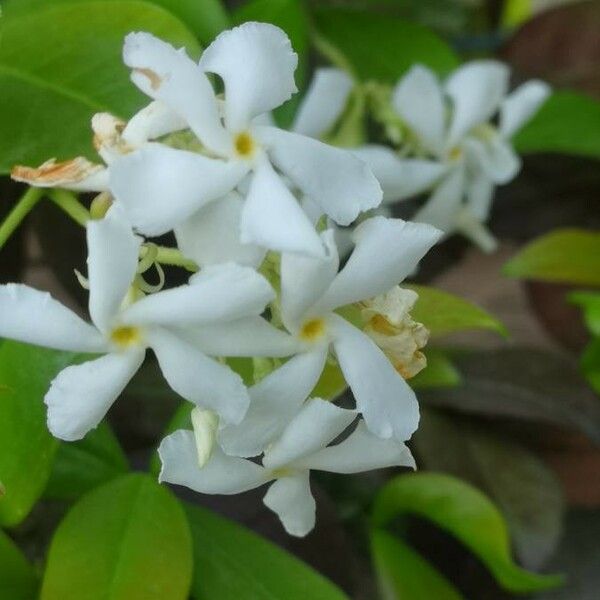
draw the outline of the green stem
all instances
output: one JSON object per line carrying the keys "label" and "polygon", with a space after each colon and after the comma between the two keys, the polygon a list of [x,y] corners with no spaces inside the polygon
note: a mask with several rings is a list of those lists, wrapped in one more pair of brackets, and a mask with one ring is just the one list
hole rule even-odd
{"label": "green stem", "polygon": [[0,225],[0,250],[4,245],[23,220],[41,198],[43,194],[42,189],[30,187],[23,195],[1,224]]}
{"label": "green stem", "polygon": [[315,31],[313,31],[311,40],[315,48],[321,55],[332,63],[336,67],[347,72],[353,79],[357,80],[358,78],[355,70],[348,58],[334,45],[328,40]]}
{"label": "green stem", "polygon": [[91,218],[90,214],[87,208],[80,203],[75,194],[69,191],[61,189],[53,189],[48,191],[49,198],[75,221],[80,225],[84,227]]}
{"label": "green stem", "polygon": [[[197,264],[193,261],[187,258],[177,249],[160,246],[156,246],[156,254],[155,261],[162,264],[181,267],[191,272],[197,272],[199,269]],[[140,253],[140,257],[143,259],[148,248],[143,246]]]}

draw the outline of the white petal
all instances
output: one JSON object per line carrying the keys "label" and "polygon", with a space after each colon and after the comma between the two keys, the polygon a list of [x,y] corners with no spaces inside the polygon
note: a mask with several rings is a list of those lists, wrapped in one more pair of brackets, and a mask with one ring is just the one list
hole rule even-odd
{"label": "white petal", "polygon": [[413,216],[413,220],[420,223],[426,223],[438,228],[446,233],[452,232],[456,221],[456,217],[461,207],[466,191],[466,185],[465,172],[463,166],[452,170],[438,185],[432,195],[418,212]]}
{"label": "white petal", "polygon": [[143,362],[145,353],[143,349],[121,353],[112,353],[85,363],[68,367],[59,373],[57,377],[53,380],[44,400],[48,408],[48,428],[55,437],[69,441],[81,439],[89,431],[97,426]]}
{"label": "white petal", "polygon": [[281,258],[281,305],[282,319],[288,330],[295,332],[301,325],[309,310],[324,294],[337,274],[339,265],[339,258],[332,229],[320,234],[327,252],[324,259],[313,258],[292,254],[283,254]]}
{"label": "white petal", "polygon": [[218,413],[225,423],[238,423],[243,419],[249,404],[249,396],[240,376],[235,373],[228,367],[208,357],[192,345],[170,332],[156,328],[147,333],[148,340],[156,355],[163,375],[172,389],[184,398],[203,408],[208,408]]}
{"label": "white petal", "polygon": [[133,226],[144,234],[154,236],[166,233],[181,223],[209,202],[221,197],[231,191],[246,174],[248,167],[243,161],[226,161],[208,158],[196,153],[171,148],[153,142],[139,150],[118,158],[110,166],[110,186],[117,200],[124,208]]}
{"label": "white petal", "polygon": [[431,70],[420,65],[411,68],[394,89],[392,100],[394,108],[417,136],[419,140],[428,151],[435,155],[439,155],[443,149],[445,128],[446,112],[442,91],[436,76]]}
{"label": "white petal", "polygon": [[113,326],[120,307],[134,279],[137,268],[141,240],[134,235],[130,226],[124,219],[119,211],[111,210],[104,219],[88,221],[87,228],[89,299],[89,310],[93,322],[101,331],[106,332]]}
{"label": "white petal", "polygon": [[412,197],[425,191],[435,184],[447,170],[447,166],[440,162],[427,160],[401,158],[389,148],[384,146],[369,145],[360,148],[352,149],[353,153],[366,162],[381,185],[383,192],[383,202],[387,203]]}
{"label": "white petal", "polygon": [[81,319],[76,314],[54,299],[49,294],[21,284],[0,284],[0,337],[11,339],[60,350],[80,352],[100,352],[107,349],[105,340],[98,330]]}
{"label": "white petal", "polygon": [[340,306],[367,299],[389,291],[393,287],[414,271],[418,263],[428,251],[440,238],[441,232],[433,227],[423,224],[377,216],[362,222],[354,231],[353,238],[355,247],[346,264],[337,276],[315,309],[319,311],[331,310]]}
{"label": "white petal", "polygon": [[314,528],[316,517],[316,504],[310,490],[309,471],[295,475],[283,477],[275,481],[269,488],[264,498],[264,502],[267,507],[277,514],[288,534],[298,537],[304,537]]}
{"label": "white petal", "polygon": [[178,246],[185,256],[195,261],[200,267],[229,262],[236,262],[243,265],[257,267],[263,261],[266,250],[256,245],[250,244],[243,244],[240,239],[240,222],[244,200],[237,192],[233,192],[202,208],[174,229]]}
{"label": "white petal", "polygon": [[469,239],[480,248],[484,252],[490,253],[496,250],[498,245],[497,241],[489,230],[471,211],[468,207],[464,207],[459,213],[456,220],[455,229]]}
{"label": "white petal", "polygon": [[279,28],[266,23],[249,22],[220,34],[204,52],[200,61],[200,67],[206,71],[218,74],[224,80],[225,90],[226,124],[229,130],[236,132],[245,129],[253,118],[277,107],[290,98],[297,91],[294,81],[294,72],[297,66],[298,59],[285,32]]}
{"label": "white petal", "polygon": [[406,441],[417,428],[419,419],[419,407],[414,393],[410,387],[394,368],[389,360],[369,337],[340,317],[336,317],[336,336],[334,347],[341,369],[355,397],[358,410],[362,413],[369,430],[379,437],[385,439],[393,437],[397,441]]}
{"label": "white petal", "polygon": [[526,122],[530,120],[547,99],[551,93],[551,89],[549,85],[544,82],[537,80],[532,80],[523,84],[513,91],[503,102],[500,108],[500,133],[506,139],[512,137]]}
{"label": "white petal", "polygon": [[192,130],[207,147],[221,155],[225,155],[231,151],[231,138],[221,125],[216,97],[208,79],[205,74],[185,53],[183,49],[177,50],[165,42],[147,33],[131,33],[125,39],[123,58],[126,65],[132,69],[131,80],[146,94],[156,100],[160,100],[186,121]]}
{"label": "white petal", "polygon": [[249,192],[241,216],[241,242],[251,243],[280,252],[296,252],[321,257],[324,252],[320,239],[313,225],[295,198],[266,159],[257,168],[252,179]]}
{"label": "white petal", "polygon": [[361,212],[376,208],[380,203],[384,193],[372,172],[364,162],[348,150],[333,147],[308,137],[274,128],[262,127],[257,129],[258,136],[268,148],[268,153],[277,167],[305,194],[311,197],[321,208],[323,212],[329,216],[340,225],[347,225],[353,222]]}
{"label": "white petal", "polygon": [[354,432],[341,443],[324,449],[301,462],[305,468],[347,474],[355,473],[396,466],[403,466],[415,469],[416,465],[409,449],[404,443],[395,440],[378,438],[370,432],[362,420]]}
{"label": "white petal", "polygon": [[136,302],[123,312],[121,316],[123,322],[136,325],[155,324],[170,326],[180,326],[237,320],[242,317],[260,315],[269,301],[274,299],[275,293],[266,279],[253,269],[232,263],[207,267],[191,278],[189,284],[166,290],[147,296]]}
{"label": "white petal", "polygon": [[491,60],[470,61],[455,71],[447,80],[445,86],[446,92],[453,101],[452,118],[448,134],[447,146],[448,150],[457,143],[463,135],[476,125],[488,121],[498,109],[508,89],[509,70],[507,66],[499,62]]}
{"label": "white petal", "polygon": [[261,317],[248,317],[228,322],[208,324],[197,327],[178,330],[178,333],[208,355],[215,356],[240,357],[284,357],[298,352],[300,348],[296,339],[285,332],[275,327]]}
{"label": "white petal", "polygon": [[327,401],[316,398],[307,401],[299,412],[283,431],[280,438],[271,445],[264,453],[263,464],[266,468],[275,469],[288,466],[293,467],[295,463],[311,455],[325,447],[330,443],[348,427],[356,417],[356,411],[343,409]]}
{"label": "white petal", "polygon": [[326,351],[317,351],[296,356],[248,390],[251,400],[249,409],[243,421],[238,425],[226,427],[219,432],[219,443],[227,454],[246,457],[255,456],[263,452],[265,448],[279,437],[286,426],[298,412],[313,388],[322,372],[326,357]]}
{"label": "white petal", "polygon": [[304,96],[295,116],[292,130],[298,133],[315,138],[319,138],[331,129],[343,112],[354,84],[352,78],[342,70],[334,68],[317,68],[310,85]]}
{"label": "white petal", "polygon": [[484,170],[487,175],[494,183],[501,184],[506,183],[513,179],[519,172],[521,165],[521,161],[508,142],[507,142],[497,134],[492,134],[489,138],[483,141],[471,138],[467,139],[464,144],[468,159]]}
{"label": "white petal", "polygon": [[216,446],[209,461],[200,469],[198,461],[193,431],[179,430],[163,439],[158,450],[162,465],[159,481],[182,485],[201,493],[210,494],[237,494],[258,487],[270,479],[263,467],[247,460],[227,456]]}
{"label": "white petal", "polygon": [[186,129],[188,126],[187,122],[177,113],[163,102],[159,101],[154,101],[136,113],[128,122],[122,134],[123,139],[129,144],[135,147],[149,141],[179,130]]}
{"label": "white petal", "polygon": [[467,204],[468,208],[475,218],[482,222],[488,221],[495,188],[493,183],[487,174],[480,170],[472,176],[468,182],[467,187]]}

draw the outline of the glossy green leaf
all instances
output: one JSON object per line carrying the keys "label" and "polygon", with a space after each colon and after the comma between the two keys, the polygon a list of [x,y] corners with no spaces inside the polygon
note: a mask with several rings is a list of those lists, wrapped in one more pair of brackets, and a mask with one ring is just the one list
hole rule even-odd
{"label": "glossy green leaf", "polygon": [[186,508],[193,540],[195,568],[192,595],[197,600],[342,600],[347,598],[336,586],[293,556],[250,531],[203,508],[188,506]]}
{"label": "glossy green leaf", "polygon": [[413,389],[425,389],[455,387],[461,383],[461,375],[448,357],[443,351],[433,348],[425,349],[427,360],[427,367],[408,381]]}
{"label": "glossy green leaf", "polygon": [[90,120],[94,113],[108,111],[127,118],[148,101],[129,80],[129,74],[122,62],[121,54],[124,36],[131,31],[149,31],[178,46],[185,46],[194,54],[199,54],[200,49],[193,35],[177,18],[162,8],[145,2],[123,0],[57,4],[38,9],[30,14],[20,14],[0,19],[0,87],[2,91],[2,109],[0,113],[0,173],[7,173],[14,164],[38,164],[51,157],[65,159],[81,154],[98,161],[93,150]]}
{"label": "glossy green leaf", "polygon": [[576,92],[566,91],[558,91],[553,94],[536,115],[514,138],[514,144],[519,153],[546,152],[555,152],[600,158],[600,101]]}
{"label": "glossy green leaf", "polygon": [[57,529],[51,544],[42,586],[41,600],[94,600],[100,598],[108,600],[184,600],[188,597],[192,573],[192,549],[189,529],[181,506],[168,490],[146,475],[130,474],[114,480],[94,490],[83,497],[73,506]]}
{"label": "glossy green leaf", "polygon": [[529,592],[556,587],[562,583],[562,577],[555,575],[540,575],[526,571],[513,562],[510,552],[510,541],[506,525],[498,510],[487,497],[473,487],[451,476],[431,472],[399,476],[389,482],[376,497],[373,512],[373,524],[377,527],[384,527],[397,517],[406,514],[413,514],[426,519],[452,534],[486,565],[501,586],[512,592]]}
{"label": "glossy green leaf", "polygon": [[53,378],[76,358],[73,354],[54,351],[5,340],[0,347],[0,478],[5,492],[0,497],[0,525],[16,525],[25,518],[43,491],[47,482],[58,443],[48,432],[46,424],[46,409],[42,401]]}
{"label": "glossy green leaf", "polygon": [[419,298],[411,313],[415,320],[424,324],[434,337],[471,329],[486,329],[495,331],[506,337],[507,331],[503,324],[483,309],[464,299],[444,291],[421,285],[402,286],[412,289],[419,294]]}
{"label": "glossy green leaf", "polygon": [[503,271],[507,276],[555,282],[561,282],[596,286],[600,285],[600,233],[579,229],[561,229],[545,235],[530,243],[514,257],[504,265]]}
{"label": "glossy green leaf", "polygon": [[88,433],[83,440],[69,443],[61,443],[56,454],[47,486],[45,492],[45,497],[57,499],[73,499],[98,486],[127,472],[128,468],[127,459],[118,441],[110,428],[106,423],[102,423],[98,428]]}
{"label": "glossy green leaf", "polygon": [[332,45],[349,61],[358,77],[364,80],[376,79],[394,84],[400,76],[416,63],[423,64],[441,73],[447,73],[458,66],[459,59],[450,47],[429,29],[415,23],[390,16],[363,11],[333,8],[323,8],[314,11],[313,16],[317,30],[327,43]]}
{"label": "glossy green leaf", "polygon": [[21,552],[8,536],[4,532],[0,531],[0,598],[8,600],[31,600],[35,599],[38,582],[35,571]]}
{"label": "glossy green leaf", "polygon": [[600,292],[574,292],[568,295],[569,301],[581,307],[587,327],[595,336],[600,336]]}
{"label": "glossy green leaf", "polygon": [[371,550],[377,575],[379,589],[383,600],[462,600],[463,596],[455,589],[453,585],[420,555],[399,539],[383,530],[372,530],[371,535]]}

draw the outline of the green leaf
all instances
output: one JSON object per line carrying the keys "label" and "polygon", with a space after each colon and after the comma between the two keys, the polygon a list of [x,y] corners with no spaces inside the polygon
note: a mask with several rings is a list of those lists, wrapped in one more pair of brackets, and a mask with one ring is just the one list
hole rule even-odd
{"label": "green leaf", "polygon": [[477,329],[486,329],[495,331],[504,336],[508,333],[503,324],[484,310],[468,301],[447,292],[433,288],[419,285],[406,285],[405,287],[412,289],[419,294],[419,298],[411,313],[415,320],[425,325],[433,337],[439,336],[466,330]]}
{"label": "green leaf", "polygon": [[127,118],[148,101],[129,80],[129,73],[122,63],[121,52],[125,34],[134,30],[148,31],[178,46],[185,46],[195,55],[200,50],[194,37],[180,21],[158,6],[144,2],[125,0],[59,4],[37,9],[32,14],[20,14],[0,19],[0,82],[3,109],[0,113],[0,173],[7,173],[14,164],[36,165],[51,157],[63,159],[82,154],[98,161],[93,151],[90,119],[94,113],[105,111]]}
{"label": "green leaf", "polygon": [[581,367],[584,375],[591,387],[600,395],[600,338],[594,338],[586,347],[581,358]]}
{"label": "green leaf", "polygon": [[[256,21],[270,23],[279,27],[285,31],[289,37],[293,48],[299,56],[299,63],[295,76],[297,87],[301,89],[305,84],[308,62],[308,52],[309,42],[307,13],[301,0],[250,0],[238,8],[232,15],[233,21],[237,24],[249,21]],[[288,126],[291,122],[299,101],[299,95],[297,94],[280,108],[275,111],[275,117],[282,126]]]}
{"label": "green leaf", "polygon": [[450,476],[436,473],[420,473],[396,477],[383,488],[376,498],[373,511],[373,522],[375,527],[383,527],[400,515],[413,514],[429,520],[453,535],[486,565],[501,586],[512,592],[530,592],[556,587],[562,583],[562,577],[557,575],[540,575],[529,572],[517,566],[510,556],[510,541],[505,523],[500,513],[487,497],[470,485]]}
{"label": "green leaf", "polygon": [[12,541],[4,532],[0,531],[0,598],[8,600],[34,600],[38,584],[37,577],[33,568]]}
{"label": "green leaf", "polygon": [[250,531],[203,508],[187,506],[186,510],[193,538],[195,567],[192,594],[196,600],[342,600],[347,597],[333,584],[296,558]]}
{"label": "green leaf", "polygon": [[600,293],[596,292],[574,292],[568,295],[569,301],[581,307],[583,311],[585,321],[590,332],[597,336],[600,336]]}
{"label": "green leaf", "polygon": [[514,257],[504,265],[503,271],[507,276],[554,282],[561,282],[596,286],[600,285],[600,233],[579,229],[561,229],[545,235],[530,243]]}
{"label": "green leaf", "polygon": [[140,474],[130,474],[118,478],[86,495],[73,506],[57,529],[51,544],[41,592],[41,600],[77,600],[103,598],[110,600],[185,600],[188,596],[192,572],[192,552],[190,534],[183,510],[171,493],[148,476]]}
{"label": "green leaf", "polygon": [[4,488],[4,494],[0,496],[0,524],[8,526],[15,525],[24,519],[42,493],[48,479],[58,442],[48,432],[46,424],[46,412],[43,399],[53,378],[74,360],[75,355],[35,347],[6,340],[0,347],[0,479]]}
{"label": "green leaf", "polygon": [[447,600],[462,600],[463,596],[456,590],[452,584],[416,552],[398,538],[384,531],[375,529],[371,533],[371,550],[377,574],[379,588],[383,600],[422,600],[426,599]]}
{"label": "green leaf", "polygon": [[522,153],[543,152],[553,152],[586,156],[596,158],[600,157],[600,102],[592,98],[576,92],[566,91],[558,91],[551,96],[536,115],[514,138],[514,145],[518,152]]}
{"label": "green leaf", "polygon": [[424,389],[454,387],[460,384],[461,380],[461,375],[447,356],[443,351],[433,348],[425,349],[427,360],[427,367],[408,381],[413,389]]}
{"label": "green leaf", "polygon": [[83,440],[70,443],[61,443],[56,454],[49,481],[44,494],[47,498],[60,499],[72,499],[77,498],[88,491],[129,471],[127,459],[118,441],[110,428],[106,423],[102,423],[98,428],[88,433]]}
{"label": "green leaf", "polygon": [[447,73],[458,66],[459,59],[450,47],[429,29],[415,23],[386,15],[382,15],[371,12],[333,8],[322,8],[314,11],[313,16],[318,33],[350,62],[358,77],[364,80],[374,79],[393,83],[412,66],[416,63],[425,65],[440,73]]}

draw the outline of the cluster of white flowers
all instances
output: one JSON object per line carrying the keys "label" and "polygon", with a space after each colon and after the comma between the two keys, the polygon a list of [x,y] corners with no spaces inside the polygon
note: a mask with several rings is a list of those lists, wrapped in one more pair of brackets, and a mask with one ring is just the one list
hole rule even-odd
{"label": "cluster of white flowers", "polygon": [[[45,398],[50,432],[63,440],[77,440],[96,427],[152,349],[166,381],[174,391],[193,404],[191,430],[172,433],[160,444],[161,479],[206,493],[233,494],[273,481],[264,500],[291,534],[304,535],[314,527],[315,507],[309,484],[309,469],[348,473],[396,465],[415,466],[405,443],[416,429],[419,415],[417,400],[405,380],[423,368],[427,331],[409,316],[417,295],[398,286],[443,234],[434,226],[380,216],[363,217],[381,204],[384,194],[366,159],[385,187],[387,201],[436,185],[437,190],[422,214],[438,206],[441,190],[469,185],[488,197],[491,183],[513,174],[517,164],[504,141],[542,95],[529,87],[504,102],[499,133],[480,125],[493,113],[505,91],[504,71],[473,98],[470,82],[482,69],[496,73],[497,66],[467,66],[446,83],[446,92],[454,102],[454,118],[446,125],[446,104],[435,78],[422,67],[412,70],[394,92],[394,107],[419,136],[410,138],[416,149],[435,156],[435,160],[401,159],[389,149],[369,147],[352,152],[325,144],[316,138],[339,117],[352,83],[336,70],[319,72],[290,132],[274,126],[269,113],[292,96],[297,58],[285,33],[268,24],[248,23],[219,35],[196,64],[187,54],[144,32],[127,35],[123,54],[133,82],[153,101],[126,123],[105,112],[93,116],[94,143],[105,164],[94,164],[81,157],[65,162],[48,161],[38,168],[15,167],[12,177],[32,185],[98,192],[104,212],[87,224],[88,276],[90,325],[47,294],[20,284],[0,285],[0,336],[58,349],[102,355],[67,368],[55,378]],[[143,239],[173,231],[182,256],[199,267],[186,285],[153,291],[142,275],[154,262],[153,245]],[[337,364],[356,400],[355,410],[341,408],[327,400],[310,397],[328,361]],[[265,360],[271,365],[249,388],[226,361],[234,356]],[[356,223],[352,233],[352,251],[341,268],[335,228]],[[343,309],[354,304],[363,322],[351,322]],[[477,175],[469,161],[472,148],[478,154]],[[222,93],[215,92],[215,80],[224,87]],[[487,201],[478,196],[479,210]]]}

